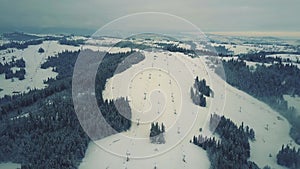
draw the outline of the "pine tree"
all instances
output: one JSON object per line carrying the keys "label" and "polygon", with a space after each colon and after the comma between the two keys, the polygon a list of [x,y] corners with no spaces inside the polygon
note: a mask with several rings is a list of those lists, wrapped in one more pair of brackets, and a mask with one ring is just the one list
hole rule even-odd
{"label": "pine tree", "polygon": [[251,128],[249,132],[249,138],[252,140],[256,139],[255,138],[255,133],[253,129]]}
{"label": "pine tree", "polygon": [[156,124],[152,123],[151,122],[150,135],[150,139],[151,143],[154,143],[161,144],[165,143],[164,133],[165,131],[165,127],[163,123],[161,125],[161,129],[160,126],[159,127],[158,122],[154,123]]}
{"label": "pine tree", "polygon": [[161,132],[164,133],[165,133],[165,127],[163,123],[161,125]]}

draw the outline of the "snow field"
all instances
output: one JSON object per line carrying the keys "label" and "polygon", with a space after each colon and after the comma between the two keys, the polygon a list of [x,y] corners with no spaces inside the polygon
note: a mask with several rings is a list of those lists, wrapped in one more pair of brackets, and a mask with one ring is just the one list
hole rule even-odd
{"label": "snow field", "polygon": [[[114,99],[121,96],[128,97],[130,105],[132,109],[132,116],[133,124],[129,131],[121,133],[90,143],[86,156],[80,166],[80,168],[94,168],[98,167],[103,168],[154,168],[155,165],[159,168],[209,168],[209,162],[205,151],[197,147],[189,142],[195,133],[199,134],[199,128],[205,127],[208,114],[209,114],[208,108],[201,108],[193,104],[190,98],[190,87],[193,85],[194,79],[195,68],[191,69],[193,63],[191,58],[183,57],[181,53],[161,52],[144,52],[146,59],[108,80],[105,91],[103,93],[104,98]],[[149,139],[150,127],[151,121],[162,123],[166,125],[165,144],[151,144]],[[200,76],[208,79],[204,69],[197,70]],[[127,155],[130,160],[126,161]],[[96,160],[96,157],[103,160]]]}

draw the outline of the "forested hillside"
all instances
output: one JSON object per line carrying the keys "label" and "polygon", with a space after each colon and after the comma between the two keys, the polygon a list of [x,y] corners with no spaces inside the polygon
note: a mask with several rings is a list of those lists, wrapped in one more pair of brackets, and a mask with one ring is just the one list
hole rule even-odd
{"label": "forested hillside", "polygon": [[214,138],[208,138],[201,135],[195,136],[191,142],[207,151],[208,156],[211,162],[211,169],[219,169],[223,168],[230,169],[259,169],[259,167],[253,162],[247,160],[250,158],[250,149],[249,140],[255,140],[255,134],[253,129],[251,129],[247,126],[242,125],[238,127],[229,119],[227,119],[223,116],[221,117],[215,114],[210,117],[210,128],[216,128],[214,133],[221,137],[219,141]]}
{"label": "forested hillside", "polygon": [[[225,72],[226,77],[226,81],[233,86],[237,87],[237,88],[246,92],[264,102],[287,118],[290,123],[292,124],[292,128],[290,134],[296,143],[300,144],[300,117],[296,115],[295,109],[288,107],[287,101],[284,100],[283,95],[285,94],[294,96],[295,95],[300,95],[300,80],[300,69],[296,65],[290,64],[284,64],[281,62],[275,63],[269,66],[263,64],[256,67],[254,71],[250,70],[245,61],[241,60],[236,60],[232,59],[228,61],[223,61],[223,65]],[[220,71],[217,68],[216,72]]]}
{"label": "forested hillside", "polygon": [[[14,96],[7,96],[0,101],[1,106],[0,123],[0,162],[8,162],[21,163],[23,168],[47,168],[51,169],[56,168],[77,168],[84,155],[90,140],[81,127],[74,111],[71,92],[71,78],[75,62],[80,51],[74,52],[66,51],[58,54],[58,57],[49,57],[47,62],[42,65],[42,68],[55,67],[54,71],[58,73],[57,79],[50,79],[46,82],[49,86],[42,90],[33,90],[28,93]],[[116,131],[120,132],[129,129],[131,125],[130,120],[125,118],[119,114],[113,102],[103,100],[102,95],[97,95],[98,103],[104,117],[107,121]],[[96,88],[102,91],[105,85],[106,79],[111,77],[113,71],[122,60],[131,53],[119,53],[117,54],[108,54],[104,57],[103,61],[98,70],[98,82]],[[126,101],[120,97],[120,100]]]}
{"label": "forested hillside", "polygon": [[[232,59],[227,61],[223,61],[224,71],[225,69],[226,80],[228,83],[246,92],[264,102],[268,104],[272,108],[277,111],[285,117],[289,122],[292,126],[290,132],[290,136],[294,139],[297,144],[300,144],[300,116],[298,116],[295,107],[288,107],[288,104],[286,100],[284,100],[283,95],[289,95],[293,96],[300,95],[300,80],[300,70],[297,65],[289,64],[284,64],[281,58],[277,58],[273,59],[271,58],[261,57],[255,54],[253,58],[245,56],[242,56],[241,59],[236,60]],[[277,163],[288,167],[293,168],[298,165],[298,161],[292,162],[289,160],[291,156],[296,157],[293,159],[297,159],[297,153],[289,150],[289,147],[288,147],[281,150],[277,156]],[[253,70],[247,65],[244,59],[247,60],[251,59],[256,61],[260,61],[263,63],[273,63],[269,66],[257,64],[255,69]],[[218,72],[218,69],[215,70]]]}

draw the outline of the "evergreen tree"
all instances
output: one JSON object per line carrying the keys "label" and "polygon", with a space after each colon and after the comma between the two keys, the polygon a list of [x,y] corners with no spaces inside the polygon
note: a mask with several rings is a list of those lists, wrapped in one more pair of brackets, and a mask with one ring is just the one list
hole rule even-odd
{"label": "evergreen tree", "polygon": [[150,133],[149,137],[150,135],[150,139],[151,143],[160,144],[164,144],[165,142],[164,134],[165,130],[165,127],[163,123],[161,124],[161,128],[158,124],[158,122],[154,123],[151,123]]}
{"label": "evergreen tree", "polygon": [[161,125],[161,132],[164,133],[165,133],[165,127],[163,123]]}
{"label": "evergreen tree", "polygon": [[39,48],[38,53],[44,53],[45,52],[43,48]]}
{"label": "evergreen tree", "polygon": [[[55,67],[58,74],[57,79],[47,80],[48,87],[44,89],[34,89],[26,93],[0,98],[0,143],[0,162],[5,162],[10,161],[22,164],[20,168],[37,168],[50,169],[55,168],[66,169],[77,168],[85,154],[90,139],[83,130],[75,113],[71,92],[72,76],[73,70],[79,51],[72,52],[67,51],[59,53],[57,57],[49,57],[47,61],[41,66],[44,68]],[[129,129],[131,125],[131,113],[127,98],[120,98],[114,101],[107,100],[103,100],[102,95],[96,95],[97,101],[102,114],[106,121],[118,132],[125,131]],[[101,93],[105,86],[107,79],[113,76],[113,71],[124,58],[131,53],[120,53],[118,54],[109,54],[103,58],[103,63],[99,67],[96,82],[96,91]],[[11,118],[25,113],[22,110],[28,111],[30,115],[17,118]],[[90,113],[86,114],[91,118],[96,118],[100,116]],[[115,105],[121,105],[120,110],[123,114],[121,115]],[[92,52],[90,53],[98,56],[99,52]],[[116,134],[115,133],[106,133],[106,135]],[[22,69],[19,73],[26,73]],[[106,131],[105,127],[100,129]]]}
{"label": "evergreen tree", "polygon": [[297,152],[295,147],[291,148],[287,145],[286,148],[283,144],[282,148],[277,155],[277,163],[280,165],[285,166],[292,169],[296,169],[300,168],[300,149],[297,150]]}

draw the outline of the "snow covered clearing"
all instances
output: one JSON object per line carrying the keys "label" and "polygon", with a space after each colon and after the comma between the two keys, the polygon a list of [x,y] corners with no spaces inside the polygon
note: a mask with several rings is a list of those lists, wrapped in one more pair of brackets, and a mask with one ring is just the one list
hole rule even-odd
{"label": "snow covered clearing", "polygon": [[[104,98],[112,99],[122,96],[128,97],[133,115],[132,116],[133,125],[129,131],[117,134],[95,142],[90,144],[86,156],[80,166],[81,169],[90,168],[141,168],[139,167],[148,168],[177,168],[209,168],[209,162],[205,151],[189,142],[192,137],[196,134],[200,134],[199,129],[204,128],[203,133],[207,135],[211,135],[206,123],[209,112],[208,108],[201,108],[193,104],[190,98],[190,88],[193,84],[194,80],[196,74],[203,78],[209,79],[208,75],[203,64],[201,70],[196,67],[192,68],[195,63],[189,58],[180,53],[162,52],[144,52],[146,57],[143,61],[133,66],[120,74],[117,74],[107,82],[106,89],[103,93]],[[149,139],[150,125],[152,121],[166,124],[166,129],[165,138],[166,144],[151,144]],[[208,99],[208,107],[210,104],[211,99]],[[130,161],[125,160],[127,155]]]}
{"label": "snow covered clearing", "polygon": [[[243,122],[255,130],[256,140],[250,143],[251,149],[251,160],[255,162],[261,167],[268,165],[274,168],[283,169],[285,168],[276,164],[276,155],[283,144],[299,147],[293,142],[288,133],[291,126],[286,119],[270,108],[270,107],[249,95],[228,85],[217,75],[211,70],[209,70],[202,64],[208,62],[204,57],[192,59],[182,54],[169,52],[145,52],[145,60],[108,80],[103,96],[111,99],[123,96],[128,97],[132,108],[133,118],[133,123],[132,127],[129,131],[117,134],[95,142],[90,143],[87,153],[80,166],[81,169],[92,168],[108,168],[113,169],[126,168],[153,168],[157,165],[157,168],[209,168],[209,163],[205,151],[189,142],[193,135],[200,135],[199,128],[205,128],[202,134],[210,136],[212,134],[207,129],[207,125],[209,114],[214,113],[223,114],[239,125]],[[214,92],[214,98],[208,98],[208,108],[201,108],[193,105],[189,97],[189,89],[192,85],[195,74],[206,79]],[[165,113],[159,116],[153,121],[163,122],[167,124],[166,143],[161,145],[151,144],[148,137],[149,136],[150,124],[145,122],[153,119],[158,112]],[[179,136],[187,131],[187,135],[177,144],[167,151],[168,147],[172,146]],[[167,87],[170,79],[174,85],[173,79],[176,79],[181,91],[177,89],[176,85]],[[159,69],[159,65],[165,65],[168,69],[165,71]],[[178,107],[180,92],[181,94],[182,108]],[[191,117],[196,117],[192,114],[197,114],[194,124]],[[173,91],[174,103],[170,95]],[[165,106],[155,106],[164,102]],[[190,73],[184,74],[185,70]],[[191,126],[191,130],[187,129]]]}
{"label": "snow covered clearing", "polygon": [[294,54],[274,54],[272,55],[268,55],[265,57],[270,57],[277,58],[275,57],[282,58],[284,60],[289,60],[293,62],[300,62],[300,55]]}
{"label": "snow covered clearing", "polygon": [[[250,140],[251,154],[250,160],[255,162],[261,167],[268,165],[274,168],[279,169],[286,167],[279,166],[276,162],[276,156],[279,150],[283,144],[287,144],[298,147],[289,135],[289,131],[291,126],[286,119],[277,112],[273,110],[266,104],[254,98],[246,93],[235,88],[227,84],[226,91],[226,102],[224,110],[224,115],[232,120],[239,125],[243,122],[250,127],[254,129],[255,133],[256,140],[252,142]],[[209,71],[213,84],[217,84],[222,82],[223,80],[213,72]],[[215,91],[215,99],[221,96]]]}
{"label": "snow covered clearing", "polygon": [[[41,69],[41,64],[45,62],[48,56],[55,56],[56,54],[65,50],[77,50],[80,48],[76,47],[68,46],[59,44],[55,41],[44,41],[42,44],[38,45],[29,46],[29,47],[23,50],[14,49],[12,53],[8,53],[5,51],[1,51],[0,57],[2,58],[1,63],[10,62],[13,58],[18,59],[23,58],[26,66],[25,69],[26,72],[24,80],[18,80],[17,78],[9,79],[5,79],[5,75],[3,74],[0,75],[1,86],[0,87],[4,90],[0,92],[0,97],[3,97],[5,95],[12,95],[16,93],[28,92],[29,90],[34,88],[39,89],[46,87],[45,83],[43,82],[49,78],[56,78],[57,73],[53,72],[51,68],[49,69]],[[43,53],[38,53],[39,48],[42,48],[46,51]]]}
{"label": "snow covered clearing", "polygon": [[[31,45],[27,48],[23,50],[15,49],[9,49],[0,51],[0,62],[3,64],[8,63],[14,59],[19,59],[23,58],[26,66],[25,69],[26,72],[24,81],[17,78],[9,79],[5,79],[5,74],[0,74],[0,81],[1,83],[0,88],[3,89],[0,93],[0,97],[3,97],[5,95],[12,95],[18,93],[28,92],[31,89],[41,89],[47,86],[43,82],[49,78],[56,78],[57,73],[52,71],[52,68],[45,69],[41,69],[41,64],[45,62],[49,56],[57,56],[57,54],[67,50],[70,51],[76,51],[82,48],[78,47],[66,45],[62,45],[55,41],[45,41],[39,45]],[[107,51],[111,53],[127,52],[132,50],[129,48],[109,47],[101,46],[101,47],[90,45],[85,45],[85,49],[87,48],[96,51]],[[110,38],[105,38],[103,43],[112,43],[116,41],[116,39]],[[41,48],[44,48],[44,53],[40,53],[37,51]],[[20,68],[14,67],[13,66],[12,71],[14,72]]]}
{"label": "snow covered clearing", "polygon": [[[210,164],[205,151],[189,142],[194,135],[202,134],[208,136],[214,136],[208,129],[208,121],[211,113],[223,114],[239,125],[243,122],[255,130],[256,140],[250,141],[251,151],[251,160],[258,164],[261,168],[267,165],[277,169],[286,169],[276,164],[276,155],[283,144],[298,147],[289,135],[290,125],[286,119],[267,105],[247,94],[229,85],[204,64],[210,61],[204,57],[192,58],[180,53],[155,50],[157,51],[142,51],[145,55],[145,59],[121,73],[117,74],[107,81],[106,88],[103,92],[103,97],[109,99],[115,99],[122,96],[128,98],[132,111],[132,126],[129,131],[110,136],[90,143],[84,159],[79,168],[83,169],[106,168],[112,169],[131,168],[169,168],[178,169],[209,168]],[[55,78],[57,74],[50,69],[40,69],[41,64],[46,61],[48,56],[54,56],[65,50],[74,51],[87,48],[97,51],[109,51],[110,53],[127,52],[131,50],[130,48],[108,47],[121,39],[105,37],[96,41],[87,41],[88,45],[80,47],[61,45],[56,41],[45,41],[39,45],[30,46],[24,50],[10,49],[0,51],[0,63],[10,62],[13,58],[18,59],[23,58],[26,63],[26,72],[25,79],[21,81],[15,78],[6,80],[4,74],[0,75],[0,96],[11,95],[20,92],[26,92],[34,88],[43,88],[47,86],[42,82],[50,78]],[[204,77],[214,93],[214,97],[207,98],[207,108],[203,108],[193,104],[190,98],[190,88],[193,84],[195,76]],[[259,51],[264,49],[271,50],[284,50],[284,46],[264,45],[257,46],[248,44],[232,45],[224,44],[226,48],[237,54]],[[151,122],[164,123],[166,127],[165,144],[151,144],[149,138]],[[299,113],[299,97],[283,96],[290,106],[294,106]],[[268,56],[273,57],[288,58],[295,62],[299,59],[299,55],[282,54]],[[21,166],[17,164],[5,163],[0,165],[0,169],[4,168],[13,169]],[[261,63],[245,61],[247,65],[255,67]],[[204,50],[204,46],[196,43],[196,49]],[[237,57],[224,57],[223,60],[238,59]],[[46,52],[38,53],[38,48],[43,48]],[[190,48],[190,46],[181,44],[181,47]],[[154,45],[157,41],[152,41],[148,43]],[[28,113],[17,117],[27,117]],[[171,44],[176,42],[170,41],[164,41]],[[13,71],[20,70],[14,66]]]}
{"label": "snow covered clearing", "polygon": [[21,165],[20,164],[10,163],[0,163],[0,169],[16,169],[21,168]]}

